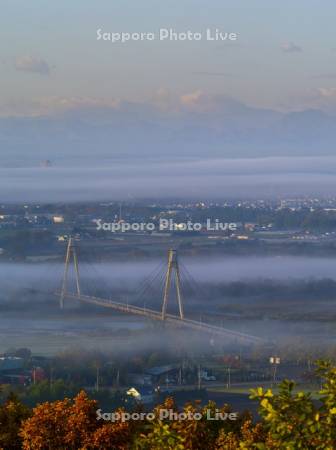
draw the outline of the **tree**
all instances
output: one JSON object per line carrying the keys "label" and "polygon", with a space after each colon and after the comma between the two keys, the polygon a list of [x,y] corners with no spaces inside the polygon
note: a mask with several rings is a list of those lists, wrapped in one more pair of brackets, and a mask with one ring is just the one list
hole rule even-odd
{"label": "tree", "polygon": [[336,368],[332,368],[329,362],[318,362],[317,372],[324,381],[323,388],[320,392],[320,406],[314,402],[310,393],[300,392],[294,393],[295,382],[284,380],[279,387],[279,392],[276,396],[271,390],[265,391],[261,388],[254,390],[251,397],[260,401],[260,413],[262,417],[264,426],[268,433],[267,446],[258,448],[281,449],[326,449],[331,450],[336,448]]}
{"label": "tree", "polygon": [[67,447],[66,442],[64,438],[67,431],[67,419],[71,405],[70,400],[66,398],[62,401],[57,401],[52,403],[46,402],[37,406],[33,411],[32,417],[26,420],[23,424],[20,434],[23,440],[23,444],[22,448],[26,450],[48,450],[54,448],[67,450],[67,448],[71,449],[72,447]]}
{"label": "tree", "polygon": [[52,449],[63,450],[96,449],[105,449],[112,448],[117,450],[127,448],[128,444],[132,441],[133,430],[134,426],[129,423],[122,423],[118,422],[108,424],[97,421],[97,416],[96,412],[98,408],[96,400],[90,400],[85,392],[81,391],[72,401],[66,397],[63,401],[48,402],[42,403],[33,409],[32,416],[26,420],[23,424],[20,434],[23,440],[23,444],[22,448],[25,450],[47,450]]}
{"label": "tree", "polygon": [[[21,448],[21,437],[23,450],[47,450],[51,449],[66,450],[103,450],[107,449],[166,450],[202,450],[206,448],[217,450],[255,449],[264,450],[289,450],[304,449],[331,450],[336,448],[336,368],[327,362],[319,362],[317,372],[323,383],[318,404],[313,398],[311,394],[294,390],[295,386],[293,382],[286,380],[280,384],[278,393],[260,388],[253,390],[251,398],[259,400],[260,408],[261,422],[254,424],[249,413],[239,415],[237,420],[208,420],[208,414],[218,413],[222,416],[230,413],[230,408],[226,404],[220,409],[213,401],[202,407],[199,402],[187,403],[180,412],[170,397],[164,403],[153,409],[151,419],[108,422],[97,420],[97,402],[91,399],[82,391],[72,400],[68,399],[42,404],[33,409],[31,417],[25,418],[29,413],[15,398],[9,399],[1,410],[0,419],[0,447],[11,449]],[[162,410],[185,415],[183,420],[180,415],[177,419],[160,415]],[[23,419],[21,430],[18,435],[17,431]]]}
{"label": "tree", "polygon": [[97,401],[89,399],[83,390],[74,398],[73,402],[67,398],[61,401],[56,401],[52,403],[48,402],[41,404],[34,408],[32,417],[25,421],[22,428],[21,433],[23,440],[23,448],[28,450],[40,450],[52,448],[71,450],[70,449],[76,450],[81,448],[84,443],[89,440],[92,433],[94,433],[97,427],[96,413],[97,407]]}
{"label": "tree", "polygon": [[27,419],[30,415],[30,410],[26,406],[21,403],[15,395],[11,393],[6,401],[3,406],[0,407],[0,448],[13,450],[22,448],[22,440],[19,435],[19,431],[23,421]]}
{"label": "tree", "polygon": [[181,436],[167,424],[160,421],[158,421],[153,424],[149,433],[145,435],[141,435],[140,439],[138,442],[137,447],[142,450],[182,450],[186,448],[184,444],[184,438]]}

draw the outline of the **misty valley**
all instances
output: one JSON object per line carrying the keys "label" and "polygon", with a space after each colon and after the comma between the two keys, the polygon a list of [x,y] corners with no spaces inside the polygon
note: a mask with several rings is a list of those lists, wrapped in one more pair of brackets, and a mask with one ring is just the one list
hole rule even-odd
{"label": "misty valley", "polygon": [[[333,258],[306,258],[290,256],[258,257],[232,256],[203,258],[186,256],[183,261],[196,285],[190,281],[182,285],[182,290],[185,314],[191,318],[235,330],[261,336],[269,341],[280,345],[292,337],[306,342],[307,348],[318,340],[321,345],[331,345],[336,340],[336,283]],[[75,300],[68,301],[66,311],[60,311],[56,293],[61,287],[64,265],[61,261],[56,263],[45,262],[27,263],[0,263],[0,278],[2,289],[0,298],[1,324],[1,352],[22,339],[35,345],[46,355],[73,345],[106,348],[117,341],[119,331],[123,340],[136,341],[140,336],[145,342],[147,333],[160,333],[160,326],[144,319],[93,306],[82,304]],[[93,266],[83,262],[79,262],[82,290],[96,297],[119,299],[118,301],[156,310],[160,309],[163,296],[163,284],[155,283],[147,289],[144,296],[139,295],[139,288],[148,274],[160,263],[164,268],[164,260],[143,257],[134,262],[99,262]],[[175,297],[169,302],[169,312],[176,313],[179,308]],[[228,344],[215,338],[216,345]],[[152,345],[152,338],[148,337],[148,347]],[[71,288],[75,289],[74,281],[70,279]]]}

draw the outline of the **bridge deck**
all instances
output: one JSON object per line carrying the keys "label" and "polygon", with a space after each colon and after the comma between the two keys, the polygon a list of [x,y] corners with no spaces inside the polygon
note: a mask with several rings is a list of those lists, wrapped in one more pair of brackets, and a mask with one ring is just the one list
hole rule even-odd
{"label": "bridge deck", "polygon": [[[164,321],[176,325],[181,326],[215,335],[220,336],[231,341],[249,343],[264,343],[263,339],[258,337],[216,326],[200,322],[190,319],[182,319],[178,316],[166,313]],[[146,308],[130,305],[107,299],[91,296],[81,295],[80,297],[76,294],[66,293],[65,297],[77,300],[84,303],[93,304],[114,309],[120,312],[148,317],[154,320],[163,321],[161,312]],[[55,295],[60,295],[60,292],[56,292]]]}

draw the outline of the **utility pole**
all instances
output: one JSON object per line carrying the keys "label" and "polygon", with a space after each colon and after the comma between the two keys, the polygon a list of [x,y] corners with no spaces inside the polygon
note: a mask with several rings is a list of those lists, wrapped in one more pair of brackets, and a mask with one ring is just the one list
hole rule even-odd
{"label": "utility pole", "polygon": [[274,364],[273,378],[273,382],[275,386],[276,380],[277,365],[277,364]]}
{"label": "utility pole", "polygon": [[270,357],[270,363],[273,367],[273,383],[275,386],[276,382],[276,379],[277,367],[280,363],[281,361],[280,357],[272,356],[274,357]]}
{"label": "utility pole", "polygon": [[99,367],[97,363],[96,370],[96,391],[99,392]]}
{"label": "utility pole", "polygon": [[182,385],[182,366],[180,366],[179,371],[179,385]]}
{"label": "utility pole", "polygon": [[52,389],[53,381],[53,368],[54,367],[50,366],[50,390]]}
{"label": "utility pole", "polygon": [[201,366],[199,363],[198,370],[198,390],[201,390]]}
{"label": "utility pole", "polygon": [[174,271],[176,291],[179,309],[179,314],[181,319],[184,319],[184,313],[182,299],[180,284],[181,284],[180,279],[180,274],[177,254],[177,250],[170,249],[168,252],[168,266],[165,281],[164,294],[163,298],[162,313],[162,320],[164,320],[166,316],[166,313],[169,295],[173,273]]}
{"label": "utility pole", "polygon": [[230,389],[231,385],[231,368],[229,365],[227,372],[228,370],[228,377],[227,388]]}

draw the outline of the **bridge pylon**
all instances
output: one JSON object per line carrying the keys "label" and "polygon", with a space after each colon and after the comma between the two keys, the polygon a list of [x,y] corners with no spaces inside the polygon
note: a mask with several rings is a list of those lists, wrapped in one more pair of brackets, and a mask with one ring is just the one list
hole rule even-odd
{"label": "bridge pylon", "polygon": [[181,290],[181,286],[180,273],[178,259],[177,250],[170,249],[168,252],[168,264],[165,282],[162,308],[161,312],[162,316],[162,320],[165,320],[167,307],[171,287],[171,283],[173,276],[175,279],[175,284],[178,304],[179,310],[180,319],[184,319],[184,313],[182,299]]}
{"label": "bridge pylon", "polygon": [[78,258],[74,241],[73,237],[70,236],[68,239],[68,243],[66,252],[65,261],[65,265],[63,279],[62,288],[60,296],[60,309],[64,309],[64,300],[68,292],[67,289],[68,281],[68,277],[71,260],[72,258],[73,262],[75,271],[76,287],[77,295],[79,298],[81,294],[80,283],[80,278],[79,271]]}

